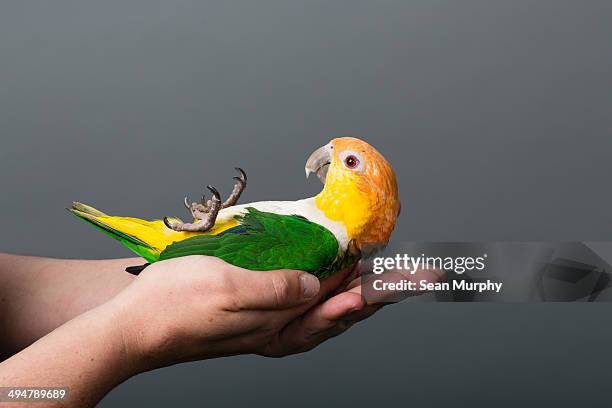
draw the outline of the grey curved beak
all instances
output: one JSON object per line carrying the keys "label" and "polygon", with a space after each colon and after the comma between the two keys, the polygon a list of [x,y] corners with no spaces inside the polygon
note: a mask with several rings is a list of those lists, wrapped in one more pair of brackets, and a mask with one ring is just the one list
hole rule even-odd
{"label": "grey curved beak", "polygon": [[305,166],[306,177],[308,178],[311,173],[315,173],[322,183],[325,184],[325,181],[328,169],[332,159],[332,148],[330,144],[321,147],[313,152],[308,159]]}

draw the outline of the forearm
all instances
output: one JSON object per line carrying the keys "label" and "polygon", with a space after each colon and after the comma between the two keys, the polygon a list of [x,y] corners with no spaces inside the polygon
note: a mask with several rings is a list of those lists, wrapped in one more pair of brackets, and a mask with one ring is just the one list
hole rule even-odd
{"label": "forearm", "polygon": [[128,285],[134,278],[124,271],[124,267],[142,262],[140,258],[109,260],[65,260],[0,254],[0,313],[2,317],[0,321],[0,358],[8,356],[30,344],[74,317],[105,302]]}
{"label": "forearm", "polygon": [[34,388],[69,387],[70,400],[61,402],[67,406],[85,406],[94,404],[113,387],[136,373],[185,361],[248,353],[277,356],[309,350],[322,341],[348,328],[343,318],[358,320],[366,316],[355,316],[366,306],[363,298],[357,293],[341,293],[321,302],[340,287],[350,271],[339,272],[322,282],[308,273],[292,270],[278,270],[265,273],[238,268],[215,258],[200,256],[189,256],[155,263],[111,300],[82,314],[48,334],[27,348],[0,364],[0,387]]}
{"label": "forearm", "polygon": [[136,368],[129,358],[122,332],[118,323],[122,319],[109,307],[105,305],[88,312],[63,325],[12,357],[0,364],[0,387],[22,388],[35,387],[66,387],[68,391],[68,398],[62,401],[61,406],[74,407],[92,406],[114,387],[136,373]]}

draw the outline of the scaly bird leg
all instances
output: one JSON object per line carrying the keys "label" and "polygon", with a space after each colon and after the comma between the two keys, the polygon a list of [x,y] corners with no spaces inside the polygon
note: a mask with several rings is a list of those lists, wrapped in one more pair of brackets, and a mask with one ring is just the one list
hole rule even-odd
{"label": "scaly bird leg", "polygon": [[200,204],[194,203],[190,206],[187,203],[187,197],[185,197],[185,206],[189,208],[193,215],[195,222],[191,223],[186,223],[176,220],[171,220],[164,216],[164,224],[169,228],[175,231],[204,232],[210,229],[214,226],[218,212],[221,208],[221,201],[219,192],[213,186],[206,186],[212,192],[213,197],[205,203]]}
{"label": "scaly bird leg", "polygon": [[230,195],[224,203],[222,204],[221,208],[226,208],[235,205],[240,197],[240,196],[246,187],[247,181],[247,177],[245,172],[240,168],[236,167],[235,169],[240,173],[240,176],[234,177],[235,183],[232,191]]}
{"label": "scaly bird leg", "polygon": [[205,194],[203,195],[200,202],[193,202],[189,204],[187,195],[184,198],[184,204],[185,208],[189,211],[192,216],[194,220],[200,220],[204,218],[209,211],[212,205],[212,200],[206,200]]}
{"label": "scaly bird leg", "polygon": [[219,209],[230,207],[236,204],[240,196],[246,187],[247,179],[246,173],[240,168],[235,168],[241,174],[235,178],[235,183],[232,192],[225,202],[221,203],[220,196],[217,190],[210,186],[206,187],[213,193],[212,199],[207,200],[203,194],[200,203],[193,202],[189,204],[187,195],[184,199],[184,205],[193,217],[194,223],[184,223],[176,219],[172,220],[165,217],[164,222],[167,227],[175,231],[203,232],[209,230],[214,226]]}
{"label": "scaly bird leg", "polygon": [[[246,187],[247,179],[246,173],[240,168],[235,168],[240,174],[240,176],[234,177],[235,183],[232,192],[225,202],[221,203],[221,209],[230,207],[235,205],[242,193]],[[203,195],[199,203],[193,201],[190,205],[187,195],[184,199],[184,206],[196,220],[200,220],[208,211],[211,205],[211,200],[207,200],[205,196]]]}

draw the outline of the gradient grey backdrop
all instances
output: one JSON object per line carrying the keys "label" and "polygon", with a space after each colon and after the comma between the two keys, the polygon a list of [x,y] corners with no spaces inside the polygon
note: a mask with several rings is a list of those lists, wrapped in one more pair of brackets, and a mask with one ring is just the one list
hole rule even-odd
{"label": "gradient grey backdrop", "polygon": [[[0,6],[0,122],[1,250],[26,254],[91,258],[127,256],[127,249],[69,216],[63,209],[75,198],[112,213],[157,217],[167,214],[183,214],[181,200],[185,192],[195,195],[209,182],[228,193],[235,164],[246,168],[251,179],[244,200],[293,199],[316,193],[319,184],[303,180],[306,155],[336,135],[361,135],[379,148],[394,165],[400,181],[403,211],[394,240],[611,240],[612,215],[612,47],[612,5],[611,1],[453,1],[154,1],[65,1],[4,0]],[[386,308],[375,317],[308,354],[277,360],[248,356],[181,365],[134,377],[107,396],[102,407],[139,404],[146,406],[377,406],[407,400],[417,406],[587,405],[608,404],[612,335],[611,305],[406,304]]]}

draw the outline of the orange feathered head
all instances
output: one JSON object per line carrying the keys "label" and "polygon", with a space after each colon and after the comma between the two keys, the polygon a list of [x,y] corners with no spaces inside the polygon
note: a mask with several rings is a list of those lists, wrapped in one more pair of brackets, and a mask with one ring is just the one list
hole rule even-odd
{"label": "orange feathered head", "polygon": [[393,230],[400,211],[400,204],[396,176],[390,164],[376,149],[364,141],[353,137],[341,137],[333,140],[313,153],[308,160],[306,166],[307,175],[313,171],[324,183],[324,188],[315,198],[318,208],[322,210],[329,219],[344,223],[350,240],[354,239],[357,246],[363,253],[368,253],[387,244]]}

